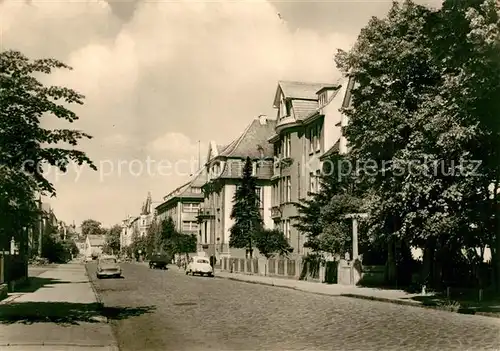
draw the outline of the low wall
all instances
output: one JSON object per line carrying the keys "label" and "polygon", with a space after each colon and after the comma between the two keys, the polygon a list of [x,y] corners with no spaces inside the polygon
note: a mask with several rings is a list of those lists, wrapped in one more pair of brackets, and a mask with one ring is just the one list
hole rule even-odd
{"label": "low wall", "polygon": [[220,259],[220,269],[224,271],[243,274],[277,277],[317,282],[336,283],[346,285],[357,285],[376,286],[382,284],[384,277],[384,266],[362,266],[360,261],[348,261],[344,260],[327,262],[326,266],[318,265],[313,267],[303,262],[301,257],[293,258],[273,258],[269,259],[261,258],[254,258],[250,259],[244,258],[224,257]]}
{"label": "low wall", "polygon": [[321,281],[320,277],[324,277],[324,267],[319,267],[315,270],[311,270],[310,267],[305,267],[300,257],[290,259],[288,258],[274,258],[270,259],[260,258],[252,258],[252,259],[228,257],[223,257],[220,261],[220,270],[231,272],[245,274],[266,276],[279,277],[291,279],[300,279],[316,281]]}

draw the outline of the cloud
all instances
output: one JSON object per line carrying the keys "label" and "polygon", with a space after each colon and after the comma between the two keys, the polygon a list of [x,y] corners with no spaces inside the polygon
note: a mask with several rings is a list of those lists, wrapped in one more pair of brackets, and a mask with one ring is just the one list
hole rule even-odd
{"label": "cloud", "polygon": [[[81,116],[74,128],[82,129],[95,137],[81,146],[95,162],[144,159],[154,151],[158,157],[167,157],[173,160],[198,155],[197,139],[203,142],[202,157],[206,154],[206,144],[211,139],[223,145],[238,136],[249,122],[259,114],[274,116],[272,102],[277,79],[332,81],[337,77],[333,59],[337,48],[348,48],[356,37],[339,33],[319,34],[312,30],[292,30],[281,22],[273,5],[264,1],[235,2],[230,0],[214,2],[181,1],[169,2],[139,2],[131,18],[125,22],[119,19],[106,2],[97,0],[67,2],[6,0],[0,4],[2,49],[18,49],[31,57],[55,57],[71,65],[75,70],[56,72],[47,81],[52,84],[64,84],[86,95],[85,105],[73,108]],[[177,185],[185,181],[186,176],[155,177],[111,176],[102,181],[96,172],[86,170],[75,184],[72,174],[56,183],[59,192],[54,204],[60,218],[78,221],[91,217],[112,225],[127,214],[137,213],[148,191],[152,191],[154,198],[160,199]]]}
{"label": "cloud", "polygon": [[162,152],[167,152],[177,154],[195,154],[198,150],[198,143],[193,141],[187,136],[181,133],[175,132],[169,132],[164,135],[159,137],[148,144],[148,150],[155,152],[159,151]]}

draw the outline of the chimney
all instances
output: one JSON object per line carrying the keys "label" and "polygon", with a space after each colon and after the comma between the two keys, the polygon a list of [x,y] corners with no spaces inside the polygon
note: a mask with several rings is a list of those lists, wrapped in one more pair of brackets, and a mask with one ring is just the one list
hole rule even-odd
{"label": "chimney", "polygon": [[266,125],[267,121],[267,116],[265,115],[260,115],[258,116],[260,124],[262,125]]}

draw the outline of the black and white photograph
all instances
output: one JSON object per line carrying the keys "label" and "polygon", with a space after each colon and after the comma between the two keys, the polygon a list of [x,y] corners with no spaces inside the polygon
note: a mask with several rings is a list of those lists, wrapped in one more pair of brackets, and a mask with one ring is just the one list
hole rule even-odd
{"label": "black and white photograph", "polygon": [[399,351],[500,351],[500,0],[0,0],[0,351]]}

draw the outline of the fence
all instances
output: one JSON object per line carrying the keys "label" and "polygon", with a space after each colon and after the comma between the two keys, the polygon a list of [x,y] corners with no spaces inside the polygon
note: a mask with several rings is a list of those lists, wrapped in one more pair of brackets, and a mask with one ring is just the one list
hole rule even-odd
{"label": "fence", "polygon": [[27,277],[27,262],[24,257],[19,255],[1,254],[0,252],[0,284],[7,283],[21,279]]}
{"label": "fence", "polygon": [[302,264],[301,260],[278,258],[267,259],[263,258],[254,258],[250,259],[225,257],[221,259],[221,266],[222,270],[238,273],[257,275],[261,275],[278,276],[295,279],[298,279],[302,268]]}

